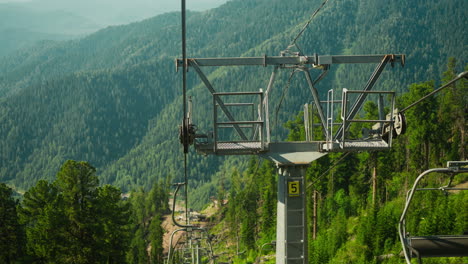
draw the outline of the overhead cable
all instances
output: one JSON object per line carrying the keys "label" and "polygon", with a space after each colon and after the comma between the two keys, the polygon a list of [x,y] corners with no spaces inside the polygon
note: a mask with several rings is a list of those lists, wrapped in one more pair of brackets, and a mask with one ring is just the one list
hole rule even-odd
{"label": "overhead cable", "polygon": [[343,153],[341,157],[333,163],[333,165],[329,167],[326,171],[316,178],[315,179],[314,181],[307,185],[306,189],[307,189],[312,186],[316,183],[324,176],[327,174],[334,168],[343,160],[350,154],[352,153],[350,152],[345,152],[347,153]]}
{"label": "overhead cable", "polygon": [[298,47],[296,43],[297,41],[304,32],[315,17],[318,13],[328,1],[329,0],[325,0],[321,5],[319,8],[317,8],[311,16],[311,17],[306,23],[297,35],[292,41],[286,50],[289,50],[290,48],[295,46],[297,49]]}
{"label": "overhead cable", "polygon": [[181,31],[182,35],[182,49],[183,71],[183,79],[182,83],[183,87],[183,121],[184,145],[184,179],[185,187],[184,185],[185,195],[185,205],[186,225],[189,226],[188,203],[188,179],[187,166],[188,142],[187,135],[188,137],[187,116],[187,65],[186,42],[186,0],[181,0],[181,21],[182,27]]}
{"label": "overhead cable", "polygon": [[427,98],[447,87],[451,85],[457,81],[462,78],[468,78],[468,71],[467,71],[460,73],[457,77],[453,79],[446,84],[435,90],[418,100],[414,102],[410,105],[401,110],[400,113],[402,113],[418,104]]}

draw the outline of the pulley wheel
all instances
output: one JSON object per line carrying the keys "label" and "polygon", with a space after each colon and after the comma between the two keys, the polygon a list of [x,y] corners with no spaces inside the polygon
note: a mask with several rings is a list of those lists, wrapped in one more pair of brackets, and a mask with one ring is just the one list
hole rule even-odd
{"label": "pulley wheel", "polygon": [[406,131],[406,119],[404,114],[401,112],[394,116],[394,131],[397,137],[405,133]]}
{"label": "pulley wheel", "polygon": [[188,147],[193,144],[195,139],[196,129],[195,125],[189,123],[189,119],[187,118],[186,118],[179,127],[179,139],[180,143],[184,146],[184,153],[188,153]]}

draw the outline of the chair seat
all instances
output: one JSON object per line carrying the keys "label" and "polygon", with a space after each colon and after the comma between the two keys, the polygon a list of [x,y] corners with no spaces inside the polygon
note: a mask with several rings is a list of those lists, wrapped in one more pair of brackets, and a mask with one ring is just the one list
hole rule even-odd
{"label": "chair seat", "polygon": [[459,257],[468,256],[468,235],[452,236],[454,235],[444,235],[442,236],[421,236],[409,237],[409,245],[410,247],[416,255],[423,258],[428,257]]}

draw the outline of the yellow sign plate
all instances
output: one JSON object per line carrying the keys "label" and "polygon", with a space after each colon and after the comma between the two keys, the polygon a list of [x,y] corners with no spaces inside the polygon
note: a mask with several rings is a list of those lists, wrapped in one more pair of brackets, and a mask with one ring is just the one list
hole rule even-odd
{"label": "yellow sign plate", "polygon": [[289,181],[288,184],[288,195],[291,197],[295,197],[300,196],[300,182],[298,181]]}

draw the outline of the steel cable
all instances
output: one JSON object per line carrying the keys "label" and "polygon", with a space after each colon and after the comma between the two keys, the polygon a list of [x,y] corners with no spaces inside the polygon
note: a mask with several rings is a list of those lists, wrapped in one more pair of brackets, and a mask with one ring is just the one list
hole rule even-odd
{"label": "steel cable", "polygon": [[425,96],[414,102],[400,111],[400,113],[402,113],[413,107],[421,102],[430,96],[431,96],[436,93],[437,93],[443,89],[451,85],[457,81],[462,78],[468,78],[468,71],[466,71],[461,73],[457,76],[457,77],[453,79],[446,84],[433,91]]}
{"label": "steel cable", "polygon": [[290,48],[295,47],[300,51],[301,51],[299,47],[297,45],[297,41],[305,31],[309,25],[318,13],[328,1],[329,0],[324,0],[326,1],[322,2],[321,6],[315,10],[311,17],[302,28],[286,49],[288,52]]}

